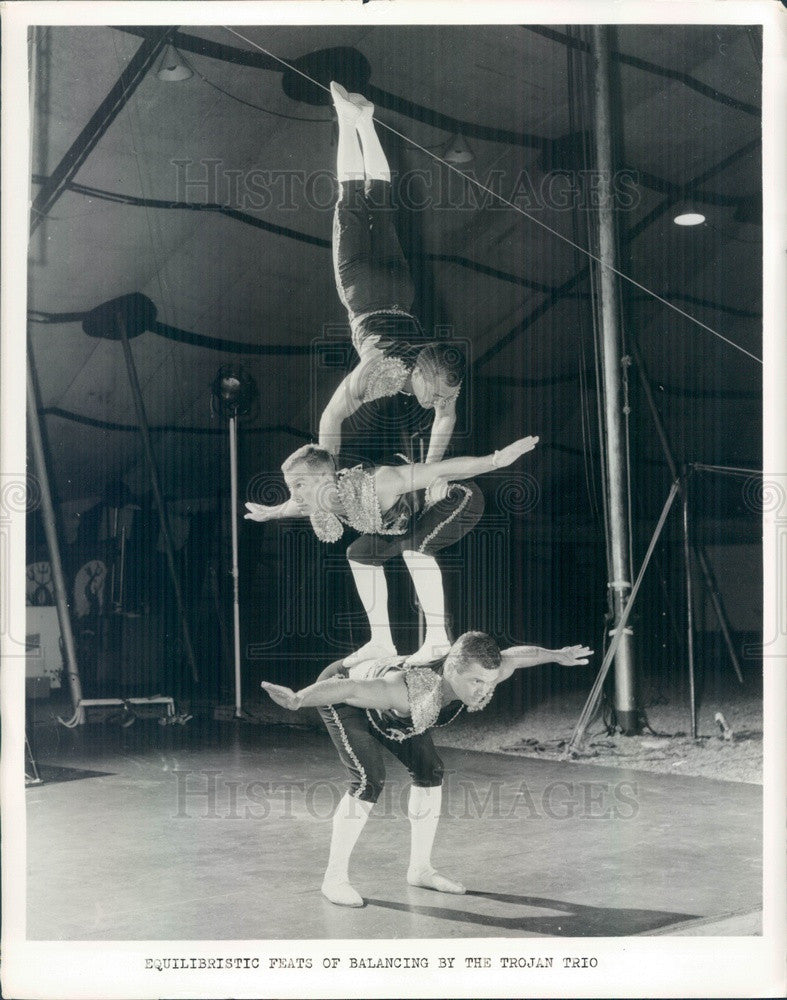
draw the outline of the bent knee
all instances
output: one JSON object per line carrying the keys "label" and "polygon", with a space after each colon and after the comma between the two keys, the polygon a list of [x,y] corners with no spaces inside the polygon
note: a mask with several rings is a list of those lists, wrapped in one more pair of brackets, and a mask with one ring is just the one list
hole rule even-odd
{"label": "bent knee", "polygon": [[373,566],[381,566],[385,560],[376,550],[371,536],[361,536],[351,543],[346,550],[346,556],[349,562],[362,565]]}

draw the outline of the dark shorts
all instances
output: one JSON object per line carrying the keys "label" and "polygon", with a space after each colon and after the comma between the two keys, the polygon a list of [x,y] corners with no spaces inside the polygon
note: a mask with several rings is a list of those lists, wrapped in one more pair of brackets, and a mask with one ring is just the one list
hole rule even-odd
{"label": "dark shorts", "polygon": [[380,565],[405,551],[413,551],[433,554],[459,541],[478,523],[484,511],[484,496],[477,484],[471,481],[452,483],[446,498],[423,510],[412,519],[409,530],[404,535],[364,535],[355,540],[347,549],[347,559],[366,565]]}
{"label": "dark shorts", "polygon": [[409,329],[421,330],[416,321],[409,313],[414,297],[414,286],[394,227],[389,183],[381,180],[368,181],[342,181],[340,197],[335,207],[333,233],[333,250],[334,272],[338,294],[348,313],[351,323],[365,314],[391,310],[393,315],[389,325],[401,325],[405,340]]}
{"label": "dark shorts", "polygon": [[388,751],[402,763],[409,773],[413,784],[420,787],[436,787],[442,784],[443,764],[428,733],[422,733],[399,742],[388,739],[372,727],[365,710],[347,705],[322,706],[318,710],[348,775],[348,791],[354,797],[367,802],[376,802],[383,789],[386,773],[384,751]]}

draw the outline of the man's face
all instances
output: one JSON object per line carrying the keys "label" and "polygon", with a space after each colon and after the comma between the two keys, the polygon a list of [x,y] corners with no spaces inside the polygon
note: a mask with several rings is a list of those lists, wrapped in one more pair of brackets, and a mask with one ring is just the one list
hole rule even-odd
{"label": "man's face", "polygon": [[317,512],[329,510],[329,493],[335,484],[335,477],[330,471],[309,469],[304,465],[299,465],[289,470],[285,475],[285,481],[291,496],[298,506],[302,514],[308,516]]}
{"label": "man's face", "polygon": [[460,390],[460,385],[449,386],[445,378],[434,366],[418,363],[412,371],[411,386],[415,397],[421,407],[439,409],[445,406],[448,402],[457,398]]}
{"label": "man's face", "polygon": [[458,698],[467,706],[471,707],[481,704],[488,696],[494,688],[500,671],[487,669],[476,662],[472,661],[461,667],[453,667],[446,670],[446,676]]}

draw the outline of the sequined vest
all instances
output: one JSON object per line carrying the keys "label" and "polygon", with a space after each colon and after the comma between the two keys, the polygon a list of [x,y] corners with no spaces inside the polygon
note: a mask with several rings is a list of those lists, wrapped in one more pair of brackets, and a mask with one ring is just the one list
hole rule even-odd
{"label": "sequined vest", "polygon": [[399,742],[454,721],[465,707],[461,701],[455,700],[442,707],[442,671],[445,658],[424,665],[410,666],[405,664],[406,657],[397,656],[363,663],[352,670],[352,675],[357,678],[372,679],[380,678],[393,671],[403,672],[410,708],[410,715],[402,716],[392,711],[365,710],[371,727],[386,738]]}

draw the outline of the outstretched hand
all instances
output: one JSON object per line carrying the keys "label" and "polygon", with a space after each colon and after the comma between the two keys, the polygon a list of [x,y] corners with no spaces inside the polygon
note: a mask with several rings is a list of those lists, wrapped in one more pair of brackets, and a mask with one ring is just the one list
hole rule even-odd
{"label": "outstretched hand", "polygon": [[555,651],[554,662],[567,666],[586,665],[589,661],[589,656],[593,655],[593,651],[586,646],[578,645],[565,647]]}
{"label": "outstretched hand", "polygon": [[247,512],[244,516],[245,519],[261,522],[267,521],[274,518],[274,512],[277,508],[263,505],[251,502],[246,502],[245,505]]}
{"label": "outstretched hand", "polygon": [[498,468],[507,466],[513,463],[522,455],[534,449],[539,440],[538,436],[530,436],[518,440],[499,450],[494,452],[493,461],[494,466]]}
{"label": "outstretched hand", "polygon": [[268,694],[274,702],[289,710],[294,711],[300,708],[301,700],[301,696],[288,687],[262,681],[261,686]]}

